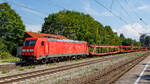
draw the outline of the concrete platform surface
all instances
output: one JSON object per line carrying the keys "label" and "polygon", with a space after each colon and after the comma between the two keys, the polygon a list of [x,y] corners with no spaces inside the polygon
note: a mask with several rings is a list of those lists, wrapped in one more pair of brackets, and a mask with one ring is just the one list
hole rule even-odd
{"label": "concrete platform surface", "polygon": [[116,80],[115,84],[150,84],[150,56],[149,56],[141,62],[128,72],[117,81]]}

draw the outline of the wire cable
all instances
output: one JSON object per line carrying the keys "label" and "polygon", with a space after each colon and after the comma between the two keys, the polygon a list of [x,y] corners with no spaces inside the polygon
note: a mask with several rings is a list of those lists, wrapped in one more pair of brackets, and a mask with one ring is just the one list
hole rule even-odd
{"label": "wire cable", "polygon": [[105,6],[96,0],[93,0],[102,7],[106,9],[108,11],[113,15],[126,24],[128,24],[128,22],[121,17],[114,13],[109,9]]}
{"label": "wire cable", "polygon": [[53,3],[49,1],[52,1],[50,0],[46,0],[49,2],[51,3],[48,3],[48,5],[52,5],[62,9],[64,10],[68,10],[64,7],[56,4],[51,4]]}
{"label": "wire cable", "polygon": [[[121,8],[127,16],[131,19],[132,18],[129,14],[128,12],[123,6],[119,0],[115,0],[118,1],[118,5],[119,4]],[[133,23],[133,20],[132,21]]]}
{"label": "wire cable", "polygon": [[114,3],[114,0],[112,0],[111,5],[110,3],[110,8],[111,10]]}
{"label": "wire cable", "polygon": [[128,7],[132,9],[134,14],[135,14],[138,19],[143,22],[143,24],[147,25],[147,23],[137,14],[133,8],[129,3],[128,0],[125,0],[126,4],[127,2]]}
{"label": "wire cable", "polygon": [[[49,15],[46,13],[44,13],[38,10],[32,8],[28,6],[21,3],[16,2],[12,1],[14,2],[11,2],[11,4],[15,4],[14,5],[22,7],[31,11],[34,11],[29,13],[31,13],[36,12],[34,14],[38,15],[39,16],[43,19],[43,16]],[[7,0],[4,1],[9,2]]]}

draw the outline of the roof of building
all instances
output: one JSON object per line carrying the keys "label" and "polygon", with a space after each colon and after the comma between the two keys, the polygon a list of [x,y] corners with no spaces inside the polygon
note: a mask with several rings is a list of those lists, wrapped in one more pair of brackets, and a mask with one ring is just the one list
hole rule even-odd
{"label": "roof of building", "polygon": [[34,38],[49,37],[50,38],[65,39],[69,39],[66,37],[61,35],[49,34],[40,33],[34,32],[26,32],[26,34]]}

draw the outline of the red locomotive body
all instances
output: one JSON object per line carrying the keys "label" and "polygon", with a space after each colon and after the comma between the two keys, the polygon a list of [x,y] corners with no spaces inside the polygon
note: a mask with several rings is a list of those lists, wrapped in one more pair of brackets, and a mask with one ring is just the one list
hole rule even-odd
{"label": "red locomotive body", "polygon": [[60,39],[44,38],[26,38],[26,39],[22,48],[21,56],[22,54],[22,59],[27,60],[40,60],[59,57],[70,56],[70,57],[72,56],[83,55],[87,55],[89,54],[88,49],[87,42],[83,41],[79,41],[64,39]]}

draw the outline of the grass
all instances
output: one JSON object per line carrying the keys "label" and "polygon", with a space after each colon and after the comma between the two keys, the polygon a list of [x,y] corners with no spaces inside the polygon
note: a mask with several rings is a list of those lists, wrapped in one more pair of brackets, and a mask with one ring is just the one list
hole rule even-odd
{"label": "grass", "polygon": [[19,58],[15,58],[13,59],[9,59],[1,60],[0,62],[3,63],[7,63],[20,61],[20,59]]}
{"label": "grass", "polygon": [[53,66],[57,65],[55,64],[57,63],[51,63],[48,65]]}
{"label": "grass", "polygon": [[79,62],[77,61],[87,60],[91,58],[78,58],[80,59],[76,59],[72,61],[76,61]]}
{"label": "grass", "polygon": [[6,60],[2,60],[1,63],[8,63],[10,61]]}
{"label": "grass", "polygon": [[17,69],[20,71],[24,71],[24,68],[20,67],[22,68]]}
{"label": "grass", "polygon": [[32,69],[36,67],[32,65],[33,66],[27,66],[27,69]]}
{"label": "grass", "polygon": [[9,72],[8,70],[4,70],[0,73],[5,74]]}

